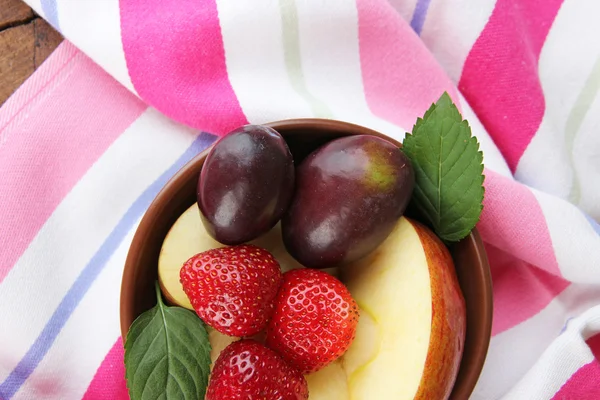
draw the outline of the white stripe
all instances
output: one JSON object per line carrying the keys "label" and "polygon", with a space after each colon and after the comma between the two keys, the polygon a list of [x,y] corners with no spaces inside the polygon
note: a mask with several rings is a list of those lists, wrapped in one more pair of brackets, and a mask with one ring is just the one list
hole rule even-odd
{"label": "white stripe", "polygon": [[600,238],[578,208],[570,203],[559,198],[536,190],[532,190],[543,212],[551,238],[556,258],[563,277],[568,280],[574,282],[600,284]]}
{"label": "white stripe", "polygon": [[529,186],[562,198],[568,197],[571,184],[572,167],[564,145],[564,131],[559,131],[553,123],[552,111],[547,108],[538,130],[521,157],[514,175],[517,180]]}
{"label": "white stripe", "polygon": [[518,400],[522,399],[535,400],[545,400],[551,398],[564,384],[573,375],[583,366],[596,359],[585,341],[590,332],[600,332],[600,306],[596,306],[568,323],[566,331],[558,337],[542,355],[534,366],[523,378],[503,399],[508,400]]}
{"label": "white stripe", "polygon": [[539,59],[539,75],[546,103],[545,112],[541,125],[520,159],[515,175],[517,179],[528,185],[562,198],[567,198],[571,188],[573,168],[565,143],[565,131],[567,120],[587,80],[600,53],[600,26],[597,22],[597,16],[600,11],[600,3],[593,1],[566,0],[562,5],[548,34]]}
{"label": "white stripe", "polygon": [[556,339],[565,323],[569,318],[577,316],[588,309],[600,303],[600,292],[597,286],[572,284],[550,302],[544,309],[534,316],[512,328],[497,335],[492,338],[484,368],[471,399],[476,400],[483,400],[498,399],[514,386],[535,363],[548,346]]}
{"label": "white stripe", "polygon": [[119,0],[57,0],[58,16],[61,33],[117,80],[134,93],[136,93],[128,73],[121,37]]}
{"label": "white stripe", "polygon": [[3,352],[10,350],[10,357],[2,357],[3,366],[0,372],[2,382],[33,343],[73,282],[130,206],[151,183],[175,161],[197,136],[190,130],[174,124],[156,111],[150,109],[144,113],[122,134],[90,169],[62,201],[40,230],[30,245],[0,285],[0,304],[9,306],[0,307],[0,340]]}
{"label": "white stripe", "polygon": [[[97,370],[120,335],[119,311],[120,283],[126,256],[139,220],[120,245],[61,331],[54,344],[40,364],[15,396],[13,400],[40,399],[82,399]],[[49,394],[46,384],[50,380],[55,390]]]}
{"label": "white stripe", "polygon": [[600,142],[599,138],[600,116],[600,93],[597,93],[595,99],[582,123],[581,128],[574,144],[574,166],[577,172],[577,178],[579,182],[580,196],[579,206],[600,223]]}
{"label": "white stripe", "polygon": [[294,91],[286,69],[282,31],[282,24],[278,1],[266,0],[258,0],[250,2],[238,2],[227,0],[217,0],[217,5],[224,45],[229,79],[244,113],[251,123],[263,123],[282,119],[314,116],[307,102]]}
{"label": "white stripe", "polygon": [[459,91],[459,99],[462,110],[462,117],[467,120],[471,128],[472,135],[475,136],[480,144],[480,150],[483,152],[484,158],[483,162],[485,167],[511,179],[513,178],[512,174],[504,158],[492,139],[483,126],[463,95]]}
{"label": "white stripe", "polygon": [[475,5],[473,0],[454,0],[450,2],[446,0],[431,0],[421,34],[421,38],[455,84],[459,82],[464,64],[476,41],[485,27],[493,11],[496,0],[478,0]]}
{"label": "white stripe", "polygon": [[[333,0],[322,3],[318,9],[312,2],[296,1],[298,18],[301,56],[304,77],[309,92],[329,106],[335,118],[365,126],[383,133],[402,141],[404,134],[412,126],[401,128],[374,116],[369,109],[365,96],[362,77],[358,37],[358,14],[356,3],[343,0]],[[332,15],[336,16],[332,22]]]}

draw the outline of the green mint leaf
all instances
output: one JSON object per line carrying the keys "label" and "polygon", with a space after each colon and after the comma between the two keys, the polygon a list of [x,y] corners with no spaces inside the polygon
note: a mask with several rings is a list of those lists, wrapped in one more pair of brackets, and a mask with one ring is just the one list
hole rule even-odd
{"label": "green mint leaf", "polygon": [[482,203],[484,194],[483,156],[476,138],[471,136],[471,130],[467,121],[463,119],[449,95],[445,92],[436,103],[429,108],[422,118],[418,118],[411,133],[407,133],[404,139],[402,149],[411,160],[415,174],[415,186],[412,201],[416,207],[431,224],[436,234],[445,241],[452,242],[457,241],[467,236],[479,220],[483,207]]}
{"label": "green mint leaf", "polygon": [[127,335],[125,346],[125,360],[127,386],[131,400],[160,399],[204,399],[210,371],[210,354],[211,348],[207,332],[203,323],[192,311],[178,307],[167,307],[163,302],[158,284],[156,283],[157,305],[139,316],[133,323]]}

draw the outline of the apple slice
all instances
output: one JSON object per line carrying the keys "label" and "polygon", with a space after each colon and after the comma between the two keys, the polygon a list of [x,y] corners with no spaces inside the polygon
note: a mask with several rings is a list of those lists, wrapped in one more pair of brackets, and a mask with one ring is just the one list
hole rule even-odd
{"label": "apple slice", "polygon": [[338,359],[324,368],[312,374],[306,375],[305,377],[307,381],[309,392],[309,400],[349,400],[350,398],[346,374],[342,364],[342,359]]}
{"label": "apple slice", "polygon": [[[206,231],[201,221],[198,206],[194,202],[178,219],[168,232],[162,246],[158,262],[158,278],[161,289],[168,303],[194,310],[181,285],[179,275],[181,267],[189,258],[203,251],[215,248],[224,247],[224,245],[214,240]],[[281,236],[281,230],[278,223],[274,228],[264,235],[249,243],[251,243],[270,251],[280,264],[283,272],[295,268],[303,267],[289,255],[285,249]]]}
{"label": "apple slice", "polygon": [[196,254],[211,249],[225,246],[211,238],[203,227],[199,215],[199,210],[196,203],[185,211],[178,219],[168,232],[163,243],[159,257],[158,264],[158,278],[160,287],[167,302],[173,305],[177,305],[192,310],[193,308],[182,287],[180,281],[180,270],[183,264],[190,258]]}
{"label": "apple slice", "polygon": [[466,314],[464,301],[455,273],[453,262],[448,250],[434,233],[419,223],[402,217],[384,243],[366,257],[344,268],[342,278],[361,309],[361,315],[357,329],[356,339],[343,357],[343,363],[348,379],[348,385],[351,399],[448,399],[454,384],[461,360],[466,327]]}

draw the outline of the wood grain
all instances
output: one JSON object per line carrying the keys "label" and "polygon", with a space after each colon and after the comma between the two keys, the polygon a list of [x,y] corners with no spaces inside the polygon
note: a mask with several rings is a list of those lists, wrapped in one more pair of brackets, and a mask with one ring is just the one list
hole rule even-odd
{"label": "wood grain", "polygon": [[19,0],[0,0],[0,30],[22,23],[34,18],[34,13],[31,8],[21,1]]}
{"label": "wood grain", "polygon": [[48,57],[63,40],[63,37],[50,25],[45,20],[38,18],[33,21],[34,27],[34,48],[33,61],[34,69],[37,69]]}
{"label": "wood grain", "polygon": [[34,23],[18,26],[0,32],[0,103],[3,103],[34,71],[33,55],[35,54],[34,41]]}
{"label": "wood grain", "polygon": [[63,37],[47,23],[36,15],[27,5],[20,0],[0,0],[0,107],[9,96],[33,73],[62,41]]}

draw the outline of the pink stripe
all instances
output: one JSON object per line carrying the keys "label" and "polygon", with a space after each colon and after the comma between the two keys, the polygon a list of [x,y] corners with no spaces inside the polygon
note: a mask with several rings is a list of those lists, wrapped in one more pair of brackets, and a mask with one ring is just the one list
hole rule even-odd
{"label": "pink stripe", "polygon": [[228,78],[218,13],[215,0],[211,0],[200,3],[194,0],[120,0],[122,39],[129,73],[137,93],[147,102],[172,118],[195,128],[217,134],[223,134],[247,122]]}
{"label": "pink stripe", "polygon": [[422,116],[425,110],[446,90],[458,104],[458,97],[451,81],[409,25],[386,0],[357,0],[359,31],[360,59],[366,99],[371,110],[375,115],[392,122],[406,129],[411,129],[417,117]]}
{"label": "pink stripe", "polygon": [[487,244],[486,249],[490,263],[494,288],[494,317],[492,331],[492,335],[496,335],[532,317],[547,307],[550,302],[568,286],[569,282],[563,279],[524,262],[498,249],[491,245]]}
{"label": "pink stripe", "polygon": [[2,133],[2,142],[0,146],[0,216],[2,223],[2,234],[0,238],[0,283],[4,278],[57,206],[77,182],[110,145],[145,109],[145,105],[80,52],[61,72],[53,76],[54,81],[69,77],[69,85],[52,85],[48,83],[43,91],[34,92],[40,97],[29,99],[29,103],[18,112],[26,116],[17,124],[12,122]]}
{"label": "pink stripe", "polygon": [[529,264],[534,265],[556,276],[561,275],[544,215],[534,195],[526,186],[487,169],[485,169],[485,192],[484,207],[478,227],[485,241]]}
{"label": "pink stripe", "polygon": [[124,354],[122,340],[119,338],[107,355],[98,369],[82,400],[128,400],[129,398],[124,377],[125,377],[125,372],[123,360]]}
{"label": "pink stripe", "polygon": [[595,400],[600,399],[600,364],[597,359],[580,368],[560,389],[552,398],[552,400]]}
{"label": "pink stripe", "polygon": [[545,102],[538,75],[538,60],[543,44],[563,0],[498,0],[489,21],[471,50],[465,63],[459,85],[460,89],[503,154],[514,173],[519,160],[540,125],[545,109]]}

